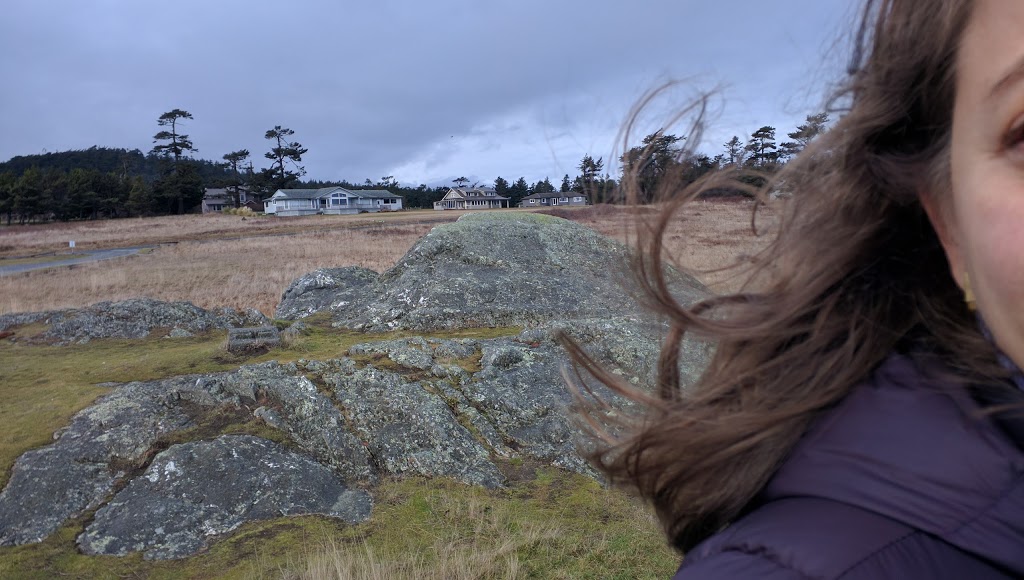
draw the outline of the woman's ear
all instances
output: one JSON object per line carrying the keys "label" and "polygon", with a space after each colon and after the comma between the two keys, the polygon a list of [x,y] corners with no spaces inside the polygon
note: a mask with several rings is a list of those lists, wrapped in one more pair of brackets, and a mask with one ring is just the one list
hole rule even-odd
{"label": "woman's ear", "polygon": [[945,252],[952,276],[958,285],[962,288],[964,287],[964,277],[967,272],[960,245],[956,225],[947,204],[940,203],[935,194],[929,191],[919,191],[918,197]]}

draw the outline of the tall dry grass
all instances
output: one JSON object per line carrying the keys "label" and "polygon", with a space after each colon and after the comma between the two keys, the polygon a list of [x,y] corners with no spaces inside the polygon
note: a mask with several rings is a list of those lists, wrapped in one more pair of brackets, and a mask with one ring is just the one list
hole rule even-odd
{"label": "tall dry grass", "polygon": [[220,214],[188,215],[40,224],[0,226],[0,258],[29,256],[67,251],[69,241],[74,240],[79,251],[98,249],[145,246],[172,242],[251,237],[279,234],[291,234],[364,227],[380,223],[399,223],[416,222],[437,223],[455,220],[463,212],[442,212],[430,210],[410,210],[401,212],[388,212],[338,216],[310,216],[279,218],[272,216],[258,216],[254,217]]}
{"label": "tall dry grass", "polygon": [[[76,236],[107,248],[121,235],[125,245],[139,245],[140,241],[166,235],[180,243],[153,248],[153,252],[122,259],[42,270],[0,277],[0,313],[34,311],[83,306],[101,301],[143,296],[164,300],[186,300],[205,308],[224,306],[239,308],[254,307],[271,316],[283,291],[295,278],[319,268],[358,265],[381,272],[393,266],[411,246],[439,221],[451,221],[460,214],[445,212],[407,212],[353,216],[313,216],[301,218],[254,220],[241,221],[237,216],[190,216],[144,220],[120,220],[70,225],[48,236]],[[756,237],[750,232],[751,202],[718,200],[693,203],[683,209],[667,233],[667,250],[677,263],[717,292],[735,290],[740,282],[713,270],[754,255],[766,242],[769,236]],[[635,240],[636,215],[619,207],[601,207],[561,209],[552,212],[575,220],[608,236],[629,243]],[[1,243],[16,242],[20,252],[47,246],[37,231],[20,239],[5,233]],[[759,222],[769,227],[774,217],[771,208],[762,210]],[[274,226],[300,232],[275,235]],[[333,225],[333,229],[305,227],[301,224]]]}
{"label": "tall dry grass", "polygon": [[119,259],[36,271],[0,277],[0,313],[34,311],[83,306],[106,300],[113,301],[142,296],[170,301],[185,300],[205,308],[224,306],[236,308],[256,308],[268,315],[272,315],[282,292],[295,278],[319,268],[357,265],[380,271],[392,266],[412,245],[431,228],[430,224],[382,225],[367,228],[312,232],[308,234],[208,241],[188,241],[156,248],[150,253]]}
{"label": "tall dry grass", "polygon": [[[735,272],[722,270],[735,263],[748,263],[770,240],[777,226],[780,202],[759,206],[756,217],[756,235],[752,227],[754,201],[746,199],[712,199],[695,201],[683,206],[672,221],[665,235],[666,257],[673,265],[693,275],[715,292],[724,293],[738,290],[744,279]],[[576,221],[610,237],[632,246],[637,242],[636,230],[644,220],[653,218],[660,208],[656,206],[637,208],[627,216],[614,206],[594,206],[585,208],[561,209],[544,212]]]}

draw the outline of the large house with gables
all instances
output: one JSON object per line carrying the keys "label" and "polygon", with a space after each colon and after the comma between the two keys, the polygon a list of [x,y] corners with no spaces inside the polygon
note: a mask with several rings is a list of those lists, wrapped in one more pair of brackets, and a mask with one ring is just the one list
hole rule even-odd
{"label": "large house with gables", "polygon": [[498,195],[493,188],[466,188],[452,187],[442,199],[433,203],[434,210],[447,210],[451,209],[458,210],[491,209],[505,208],[509,207],[510,198]]}
{"label": "large house with gables", "polygon": [[403,209],[403,198],[386,190],[351,190],[337,186],[315,189],[278,189],[273,196],[264,201],[264,213],[282,216],[290,216],[324,214],[350,214],[386,211],[397,211]]}
{"label": "large house with gables", "polygon": [[520,207],[568,206],[582,206],[587,205],[587,197],[582,193],[570,191],[566,192],[537,193],[524,197],[519,204]]}

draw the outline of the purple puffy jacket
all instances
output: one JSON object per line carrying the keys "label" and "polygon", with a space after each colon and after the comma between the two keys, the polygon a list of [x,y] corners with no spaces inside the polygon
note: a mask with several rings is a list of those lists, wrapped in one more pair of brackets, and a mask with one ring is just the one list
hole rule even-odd
{"label": "purple puffy jacket", "polygon": [[691,550],[674,578],[678,580],[759,578],[764,579],[995,579],[1024,577],[1024,460],[1020,424],[977,416],[978,404],[964,391],[925,377],[911,358],[895,354],[878,368],[872,377],[813,425],[761,493],[745,516]]}

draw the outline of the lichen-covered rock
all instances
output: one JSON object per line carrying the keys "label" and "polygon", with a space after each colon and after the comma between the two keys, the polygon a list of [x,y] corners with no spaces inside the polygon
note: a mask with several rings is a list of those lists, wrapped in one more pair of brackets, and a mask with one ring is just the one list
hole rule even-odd
{"label": "lichen-covered rock", "polygon": [[[270,362],[240,368],[237,372],[221,376],[225,389],[241,395],[240,389],[250,390],[253,399],[269,402],[270,408],[264,407],[261,417],[271,426],[285,432],[305,451],[350,482],[375,482],[378,474],[365,442],[359,439],[347,426],[347,420],[332,403],[329,397],[323,393],[307,378],[298,374],[295,364],[285,365]],[[355,368],[349,364],[337,362],[320,367],[325,371],[343,368]]]}
{"label": "lichen-covered rock", "polygon": [[376,472],[364,443],[346,428],[344,417],[308,378],[299,375],[296,367],[268,363],[243,367],[232,373],[184,376],[163,380],[122,385],[76,415],[68,426],[55,434],[55,443],[23,454],[15,463],[10,480],[0,495],[0,545],[15,545],[41,541],[68,520],[98,506],[133,465],[144,464],[160,437],[196,426],[195,416],[221,408],[250,409],[272,426],[288,434],[297,445],[347,482],[374,481]]}
{"label": "lichen-covered rock", "polygon": [[488,451],[458,419],[451,409],[440,396],[427,390],[431,387],[425,383],[407,381],[400,375],[367,367],[349,375],[332,375],[336,398],[347,411],[354,428],[367,443],[370,451],[383,470],[394,475],[417,475],[449,477],[467,483],[492,487],[500,486],[503,479],[495,465],[491,462]]}
{"label": "lichen-covered rock", "polygon": [[281,342],[281,334],[275,326],[266,326],[243,328],[233,328],[228,330],[227,348],[228,352],[237,353],[254,352],[280,346]]}
{"label": "lichen-covered rock", "polygon": [[170,336],[185,336],[217,329],[266,325],[270,322],[263,314],[253,308],[243,312],[227,308],[206,310],[187,302],[167,302],[146,298],[135,298],[117,302],[102,302],[79,309],[69,309],[37,313],[0,315],[0,330],[14,326],[37,322],[45,322],[50,326],[41,336],[60,344],[83,343],[96,338],[115,338],[134,339],[146,337],[159,328]]}
{"label": "lichen-covered rock", "polygon": [[433,349],[424,338],[420,337],[408,338],[354,345],[348,349],[351,356],[372,355],[385,355],[396,364],[403,367],[423,370],[430,369],[433,365]]}
{"label": "lichen-covered rock", "polygon": [[156,456],[143,475],[134,479],[98,512],[77,541],[85,554],[121,555],[142,550],[146,559],[169,559],[192,555],[205,547],[212,536],[229,532],[244,522],[290,515],[319,514],[340,518],[353,524],[369,517],[372,504],[369,494],[365,490],[350,489],[327,468],[308,458],[289,451],[276,443],[250,436],[223,436],[211,441],[201,441],[173,446]]}
{"label": "lichen-covered rock", "polygon": [[[439,225],[415,244],[395,266],[358,290],[348,293],[344,300],[311,302],[300,310],[305,314],[330,308],[337,326],[378,331],[397,329],[427,330],[526,325],[557,319],[607,317],[639,312],[634,297],[624,289],[630,287],[626,265],[627,247],[572,221],[545,215],[502,212],[481,212],[462,216],[457,222]],[[668,279],[679,300],[687,303],[707,295],[703,286],[692,277],[670,269]],[[311,284],[301,278],[291,285],[296,288]],[[286,315],[297,313],[289,297]]]}
{"label": "lichen-covered rock", "polygon": [[165,381],[124,385],[76,415],[68,426],[57,433],[55,444],[24,453],[15,463],[10,480],[0,496],[0,545],[16,545],[40,541],[53,532],[65,521],[97,506],[112,489],[115,483],[124,473],[111,463],[127,465],[140,459],[161,435],[191,427],[191,418],[179,406],[169,403],[176,398],[176,390],[189,388],[196,378],[183,377]]}
{"label": "lichen-covered rock", "polygon": [[292,282],[282,295],[281,301],[274,314],[275,318],[293,320],[305,317],[320,311],[344,308],[354,302],[362,301],[365,297],[362,291],[379,277],[378,273],[362,267],[351,266],[349,267],[320,269],[300,277]]}

